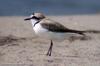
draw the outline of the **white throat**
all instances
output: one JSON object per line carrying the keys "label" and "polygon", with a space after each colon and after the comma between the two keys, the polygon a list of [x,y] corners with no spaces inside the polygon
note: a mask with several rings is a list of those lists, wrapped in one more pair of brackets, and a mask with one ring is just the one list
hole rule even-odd
{"label": "white throat", "polygon": [[31,19],[32,27],[34,27],[34,26],[38,21],[34,19]]}

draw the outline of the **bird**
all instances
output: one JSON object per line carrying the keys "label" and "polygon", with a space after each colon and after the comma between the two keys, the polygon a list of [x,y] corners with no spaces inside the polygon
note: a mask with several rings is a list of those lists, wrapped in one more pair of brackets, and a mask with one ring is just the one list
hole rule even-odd
{"label": "bird", "polygon": [[[81,36],[85,36],[85,34],[83,33],[89,32],[93,32],[92,30],[88,30],[86,31],[71,29],[66,27],[58,22],[48,18],[42,13],[39,13],[35,12],[37,13],[32,13],[30,17],[24,19],[25,21],[30,20],[32,25],[33,31],[34,29],[35,34],[43,38],[46,38],[50,40],[50,46],[48,50],[46,55],[49,56],[51,56],[53,44],[53,40],[63,40],[70,36],[75,35],[76,35],[76,34]],[[99,31],[94,31],[94,34],[95,33]]]}

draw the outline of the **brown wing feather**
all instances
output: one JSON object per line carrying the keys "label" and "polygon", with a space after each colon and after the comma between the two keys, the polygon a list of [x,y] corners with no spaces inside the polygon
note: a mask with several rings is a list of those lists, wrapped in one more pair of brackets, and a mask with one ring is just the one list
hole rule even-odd
{"label": "brown wing feather", "polygon": [[82,35],[84,35],[84,31],[75,30],[67,28],[61,24],[52,20],[48,19],[45,19],[40,22],[40,23],[44,29],[45,28],[49,30],[48,31],[56,32],[63,33],[67,33],[65,32],[72,33],[76,33]]}
{"label": "brown wing feather", "polygon": [[49,31],[56,32],[67,32],[68,29],[62,25],[61,25],[57,23],[56,24],[50,23],[41,23],[42,27],[48,29]]}
{"label": "brown wing feather", "polygon": [[41,23],[42,27],[48,29],[49,31],[62,33],[67,33],[65,32],[72,33],[76,33],[82,35],[84,35],[84,31],[81,31],[69,29],[58,23],[55,24],[51,23]]}

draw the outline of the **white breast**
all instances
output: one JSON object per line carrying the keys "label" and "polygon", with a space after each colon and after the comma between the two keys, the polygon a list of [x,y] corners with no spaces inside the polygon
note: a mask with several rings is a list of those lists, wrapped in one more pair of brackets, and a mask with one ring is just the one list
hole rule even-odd
{"label": "white breast", "polygon": [[39,22],[38,24],[37,24],[33,27],[33,31],[34,30],[36,34],[40,35],[44,35],[48,30],[44,29],[40,24]]}

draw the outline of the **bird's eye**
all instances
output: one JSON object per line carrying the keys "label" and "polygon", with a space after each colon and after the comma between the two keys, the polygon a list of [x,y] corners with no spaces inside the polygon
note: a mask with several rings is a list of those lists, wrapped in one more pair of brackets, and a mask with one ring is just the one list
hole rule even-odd
{"label": "bird's eye", "polygon": [[32,18],[35,18],[35,16],[32,16]]}
{"label": "bird's eye", "polygon": [[32,19],[40,20],[41,19],[35,16],[32,16]]}

